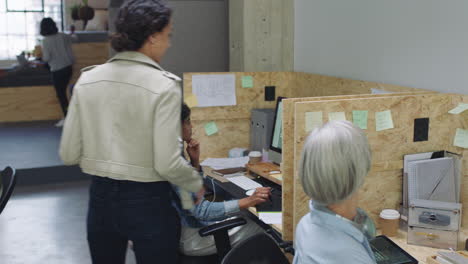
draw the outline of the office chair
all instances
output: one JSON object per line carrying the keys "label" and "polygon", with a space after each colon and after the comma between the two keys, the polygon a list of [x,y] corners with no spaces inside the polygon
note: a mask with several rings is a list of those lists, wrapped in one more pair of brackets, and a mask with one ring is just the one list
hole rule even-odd
{"label": "office chair", "polygon": [[280,248],[273,239],[273,238],[268,235],[264,233],[260,233],[250,237],[236,246],[230,251],[226,255],[220,264],[237,264],[241,263],[246,264],[267,264],[271,263],[280,264],[288,264],[290,263]]}
{"label": "office chair", "polygon": [[0,197],[0,215],[1,213],[5,207],[11,195],[16,184],[16,170],[8,166],[1,173],[0,179],[2,182],[2,191]]}
{"label": "office chair", "polygon": [[241,217],[237,217],[235,218],[226,220],[204,227],[199,230],[199,234],[203,237],[213,235],[217,251],[217,254],[206,256],[190,256],[180,255],[180,264],[219,264],[227,253],[231,248],[228,231],[229,230],[235,227],[243,225],[247,223],[245,219]]}

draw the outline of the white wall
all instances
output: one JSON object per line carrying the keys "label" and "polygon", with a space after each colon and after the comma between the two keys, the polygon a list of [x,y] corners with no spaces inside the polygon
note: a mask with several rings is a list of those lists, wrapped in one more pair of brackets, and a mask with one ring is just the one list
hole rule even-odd
{"label": "white wall", "polygon": [[355,79],[381,82],[440,91],[468,94],[468,0],[295,0],[295,43],[294,70]]}

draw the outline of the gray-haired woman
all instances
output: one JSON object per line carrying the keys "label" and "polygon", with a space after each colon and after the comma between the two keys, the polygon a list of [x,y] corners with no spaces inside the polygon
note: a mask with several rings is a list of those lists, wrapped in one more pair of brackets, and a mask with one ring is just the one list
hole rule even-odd
{"label": "gray-haired woman", "polygon": [[346,121],[329,122],[322,127],[314,130],[308,137],[303,150],[299,173],[305,193],[312,199],[310,203],[311,212],[304,216],[296,228],[295,243],[296,252],[294,260],[294,264],[313,263],[375,263],[375,258],[367,240],[375,235],[375,227],[371,219],[358,206],[357,191],[362,185],[371,165],[371,153],[366,136],[361,129]]}

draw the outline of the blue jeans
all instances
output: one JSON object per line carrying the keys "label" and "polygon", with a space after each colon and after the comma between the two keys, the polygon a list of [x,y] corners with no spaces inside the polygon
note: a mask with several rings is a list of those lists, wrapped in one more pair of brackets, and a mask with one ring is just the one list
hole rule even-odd
{"label": "blue jeans", "polygon": [[87,236],[93,264],[124,264],[128,240],[133,241],[133,246],[138,264],[152,264],[161,263],[166,264],[177,263],[179,238],[178,233],[178,220],[175,209],[171,206],[172,194],[171,185],[167,182],[151,182],[147,183],[115,180],[103,177],[93,176],[90,188],[90,195],[87,225]]}

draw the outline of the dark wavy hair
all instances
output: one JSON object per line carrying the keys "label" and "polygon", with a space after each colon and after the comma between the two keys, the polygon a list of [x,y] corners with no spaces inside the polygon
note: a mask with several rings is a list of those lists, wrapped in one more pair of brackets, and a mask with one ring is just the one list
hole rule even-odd
{"label": "dark wavy hair", "polygon": [[116,29],[116,33],[111,38],[111,45],[113,49],[119,52],[122,51],[134,51],[140,49],[149,36],[157,32],[161,32],[169,23],[173,11],[162,1],[158,0],[131,0],[124,3],[120,9],[115,23]]}
{"label": "dark wavy hair", "polygon": [[40,23],[40,33],[42,36],[46,36],[53,35],[58,33],[58,29],[53,19],[49,17],[45,18],[43,18]]}
{"label": "dark wavy hair", "polygon": [[184,102],[182,103],[181,120],[182,121],[186,121],[190,118],[191,112],[191,110],[188,105]]}

